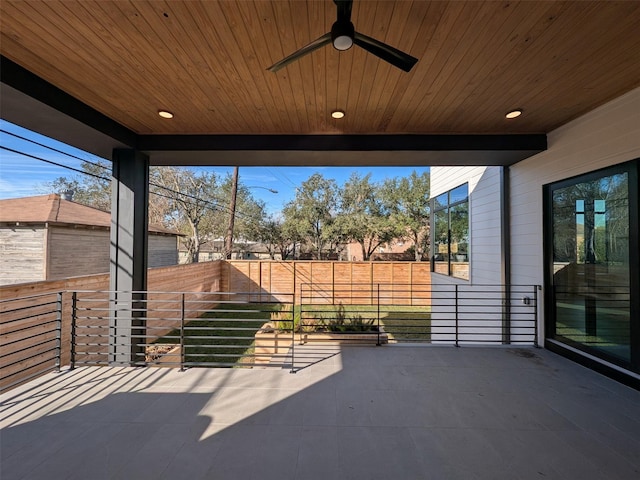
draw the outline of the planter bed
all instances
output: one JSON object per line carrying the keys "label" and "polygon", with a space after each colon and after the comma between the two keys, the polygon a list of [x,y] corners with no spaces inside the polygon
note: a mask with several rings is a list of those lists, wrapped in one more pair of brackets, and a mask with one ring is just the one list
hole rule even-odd
{"label": "planter bed", "polygon": [[369,332],[346,332],[342,333],[332,332],[317,332],[295,333],[292,339],[292,333],[280,331],[276,330],[271,323],[265,323],[261,329],[255,334],[255,363],[271,363],[272,357],[277,356],[283,357],[287,355],[292,345],[292,340],[301,345],[313,343],[331,343],[355,345],[378,345],[378,336],[381,344],[388,344],[388,335],[382,327],[379,336],[377,331]]}

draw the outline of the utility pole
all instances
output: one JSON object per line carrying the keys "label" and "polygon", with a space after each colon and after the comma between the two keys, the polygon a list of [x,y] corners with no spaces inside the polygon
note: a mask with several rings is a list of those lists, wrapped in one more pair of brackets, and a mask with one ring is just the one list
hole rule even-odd
{"label": "utility pole", "polygon": [[233,241],[233,237],[236,203],[238,185],[239,167],[235,166],[232,179],[232,186],[230,204],[229,209],[230,213],[229,222],[227,233],[225,240],[225,258],[230,260],[232,255]]}

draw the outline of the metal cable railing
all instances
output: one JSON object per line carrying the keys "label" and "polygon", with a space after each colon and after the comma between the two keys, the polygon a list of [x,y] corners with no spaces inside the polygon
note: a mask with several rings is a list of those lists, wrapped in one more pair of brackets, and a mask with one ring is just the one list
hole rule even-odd
{"label": "metal cable railing", "polygon": [[247,295],[243,292],[228,293],[210,292],[73,292],[72,297],[73,306],[72,325],[71,369],[78,365],[100,365],[113,364],[150,365],[185,368],[194,367],[234,367],[239,368],[262,367],[286,367],[293,365],[295,344],[292,317],[294,294],[279,294],[292,300],[273,303],[251,303],[240,299]]}
{"label": "metal cable railing", "polygon": [[529,285],[467,285],[397,284],[315,283],[302,285],[300,298],[301,328],[306,331],[330,332],[336,335],[358,333],[376,336],[376,344],[409,342],[414,343],[490,344],[494,343],[505,344],[537,345],[538,287]]}
{"label": "metal cable railing", "polygon": [[383,344],[394,343],[538,345],[538,286],[496,285],[368,284],[335,283],[303,283],[297,292],[286,293],[226,292],[130,292],[84,291],[54,293],[0,301],[2,339],[0,388],[6,389],[69,362],[72,369],[79,365],[145,365],[181,368],[208,367],[258,368],[271,367],[298,370],[336,353],[335,344]]}

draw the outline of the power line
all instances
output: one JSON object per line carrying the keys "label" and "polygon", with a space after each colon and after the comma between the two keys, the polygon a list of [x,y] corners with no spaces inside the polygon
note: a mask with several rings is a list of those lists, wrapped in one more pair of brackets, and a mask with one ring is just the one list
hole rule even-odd
{"label": "power line", "polygon": [[[24,152],[0,145],[0,149],[6,150],[24,156],[65,169],[73,171],[81,174],[90,176],[107,182],[111,182],[110,178],[88,172],[66,165],[50,160],[46,159]],[[187,193],[177,191],[156,183],[150,182],[149,185],[162,189],[171,193],[189,198],[213,207],[218,210],[230,213],[231,211],[229,207],[212,202]],[[157,192],[151,191],[149,193],[162,197],[174,200],[178,200],[175,197],[171,197],[167,195],[163,195]],[[242,217],[250,218],[253,216],[236,211],[236,215],[240,215]],[[194,205],[194,203],[183,200],[179,200]]]}
{"label": "power line", "polygon": [[88,172],[72,167],[65,165],[30,154],[23,152],[1,145],[0,146],[1,149],[9,151],[21,155],[56,166],[66,169],[74,171],[78,173],[91,176],[106,181],[110,181],[110,179],[99,175]]}
{"label": "power line", "polygon": [[105,166],[77,156],[72,154],[68,152],[63,151],[42,143],[38,142],[34,140],[0,128],[0,133],[4,133],[12,136],[21,140],[26,141],[39,146],[56,152],[67,156],[90,164],[104,169],[109,170],[109,168]]}
{"label": "power line", "polygon": [[[67,156],[79,160],[83,162],[106,170],[111,170],[107,166],[82,158],[72,154],[41,143],[34,140],[0,128],[0,133],[5,133],[14,137]],[[67,166],[22,152],[11,149],[7,147],[1,147],[7,150],[33,158],[47,163],[74,171],[83,174],[92,176],[105,181],[110,181],[110,178],[103,177],[83,170],[79,170],[73,167]],[[171,189],[170,188],[150,181],[149,185],[166,191],[202,202],[208,203],[216,206],[216,208],[229,212],[232,210],[228,207],[223,207],[218,204],[205,200],[193,195]],[[167,199],[172,197],[164,196]],[[155,194],[157,192],[149,192]]]}

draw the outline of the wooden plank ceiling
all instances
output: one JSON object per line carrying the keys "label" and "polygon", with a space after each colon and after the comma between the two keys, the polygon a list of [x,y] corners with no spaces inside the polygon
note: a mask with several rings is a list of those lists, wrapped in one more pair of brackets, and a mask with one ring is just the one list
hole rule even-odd
{"label": "wooden plank ceiling", "polygon": [[[337,13],[332,1],[105,1],[0,1],[1,34],[0,51],[6,57],[139,134],[494,133],[545,133],[640,85],[640,1],[613,2],[509,1],[354,1],[352,20],[357,31],[384,41],[420,59],[411,72],[406,74],[357,47],[340,53],[329,45],[273,74],[265,68],[330,30]],[[507,121],[503,114],[518,106],[526,111],[519,119]],[[156,114],[160,108],[174,112],[173,120],[163,120]],[[329,113],[334,109],[344,109],[346,118],[333,121]]]}

